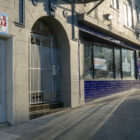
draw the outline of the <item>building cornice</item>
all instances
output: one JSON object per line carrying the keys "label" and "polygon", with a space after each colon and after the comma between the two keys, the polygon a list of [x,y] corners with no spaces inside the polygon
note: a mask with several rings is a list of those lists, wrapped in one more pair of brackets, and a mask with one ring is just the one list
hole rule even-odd
{"label": "building cornice", "polygon": [[127,35],[122,32],[120,32],[111,27],[111,28],[110,30],[110,26],[108,26],[104,24],[96,19],[92,18],[87,15],[83,14],[84,15],[79,15],[78,20],[83,22],[88,26],[90,26],[94,28],[95,27],[103,31],[104,31],[109,34],[125,40],[134,44],[139,45],[140,45],[140,41],[131,37]]}

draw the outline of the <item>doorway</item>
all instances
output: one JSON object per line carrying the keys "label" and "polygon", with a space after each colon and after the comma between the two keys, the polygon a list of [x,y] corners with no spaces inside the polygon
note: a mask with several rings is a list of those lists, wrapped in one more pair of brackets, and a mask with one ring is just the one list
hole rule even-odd
{"label": "doorway", "polygon": [[34,34],[31,34],[31,41],[29,55],[29,64],[30,84],[30,104],[34,104],[47,103],[47,102],[52,103],[61,101],[61,92],[60,85],[61,81],[60,60],[60,51],[57,47],[55,39],[53,36],[46,36]]}
{"label": "doorway", "polygon": [[6,89],[5,91],[6,87],[5,88],[6,84],[5,86],[6,79],[5,81],[6,78],[5,73],[6,69],[5,66],[6,68],[5,64],[6,66],[5,61],[6,63],[5,56],[5,52],[6,48],[5,50],[6,44],[5,46],[5,41],[4,39],[0,39],[0,123],[2,123],[6,122]]}

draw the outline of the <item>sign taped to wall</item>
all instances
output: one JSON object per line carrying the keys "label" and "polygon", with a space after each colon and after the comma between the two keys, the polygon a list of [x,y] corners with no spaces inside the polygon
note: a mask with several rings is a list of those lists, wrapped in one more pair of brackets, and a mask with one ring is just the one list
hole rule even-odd
{"label": "sign taped to wall", "polygon": [[4,13],[0,13],[0,34],[8,34],[8,15]]}

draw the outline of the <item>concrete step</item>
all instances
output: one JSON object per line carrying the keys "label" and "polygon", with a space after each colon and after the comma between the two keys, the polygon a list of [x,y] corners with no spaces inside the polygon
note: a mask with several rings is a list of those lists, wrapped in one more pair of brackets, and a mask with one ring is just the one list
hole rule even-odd
{"label": "concrete step", "polygon": [[43,116],[53,113],[66,109],[65,107],[64,109],[64,104],[61,102],[56,102],[54,103],[47,103],[32,105],[30,105],[29,110],[29,118],[32,119],[33,119]]}

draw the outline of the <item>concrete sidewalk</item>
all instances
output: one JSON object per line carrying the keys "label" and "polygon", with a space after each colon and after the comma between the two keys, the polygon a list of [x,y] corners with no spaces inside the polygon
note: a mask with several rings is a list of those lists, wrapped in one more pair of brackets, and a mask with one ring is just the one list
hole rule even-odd
{"label": "concrete sidewalk", "polygon": [[140,90],[131,91],[117,94],[116,94],[96,100],[80,107],[74,109],[70,109],[60,112],[46,116],[20,124],[16,126],[0,126],[0,140],[53,140],[51,139],[60,140],[140,140]]}

